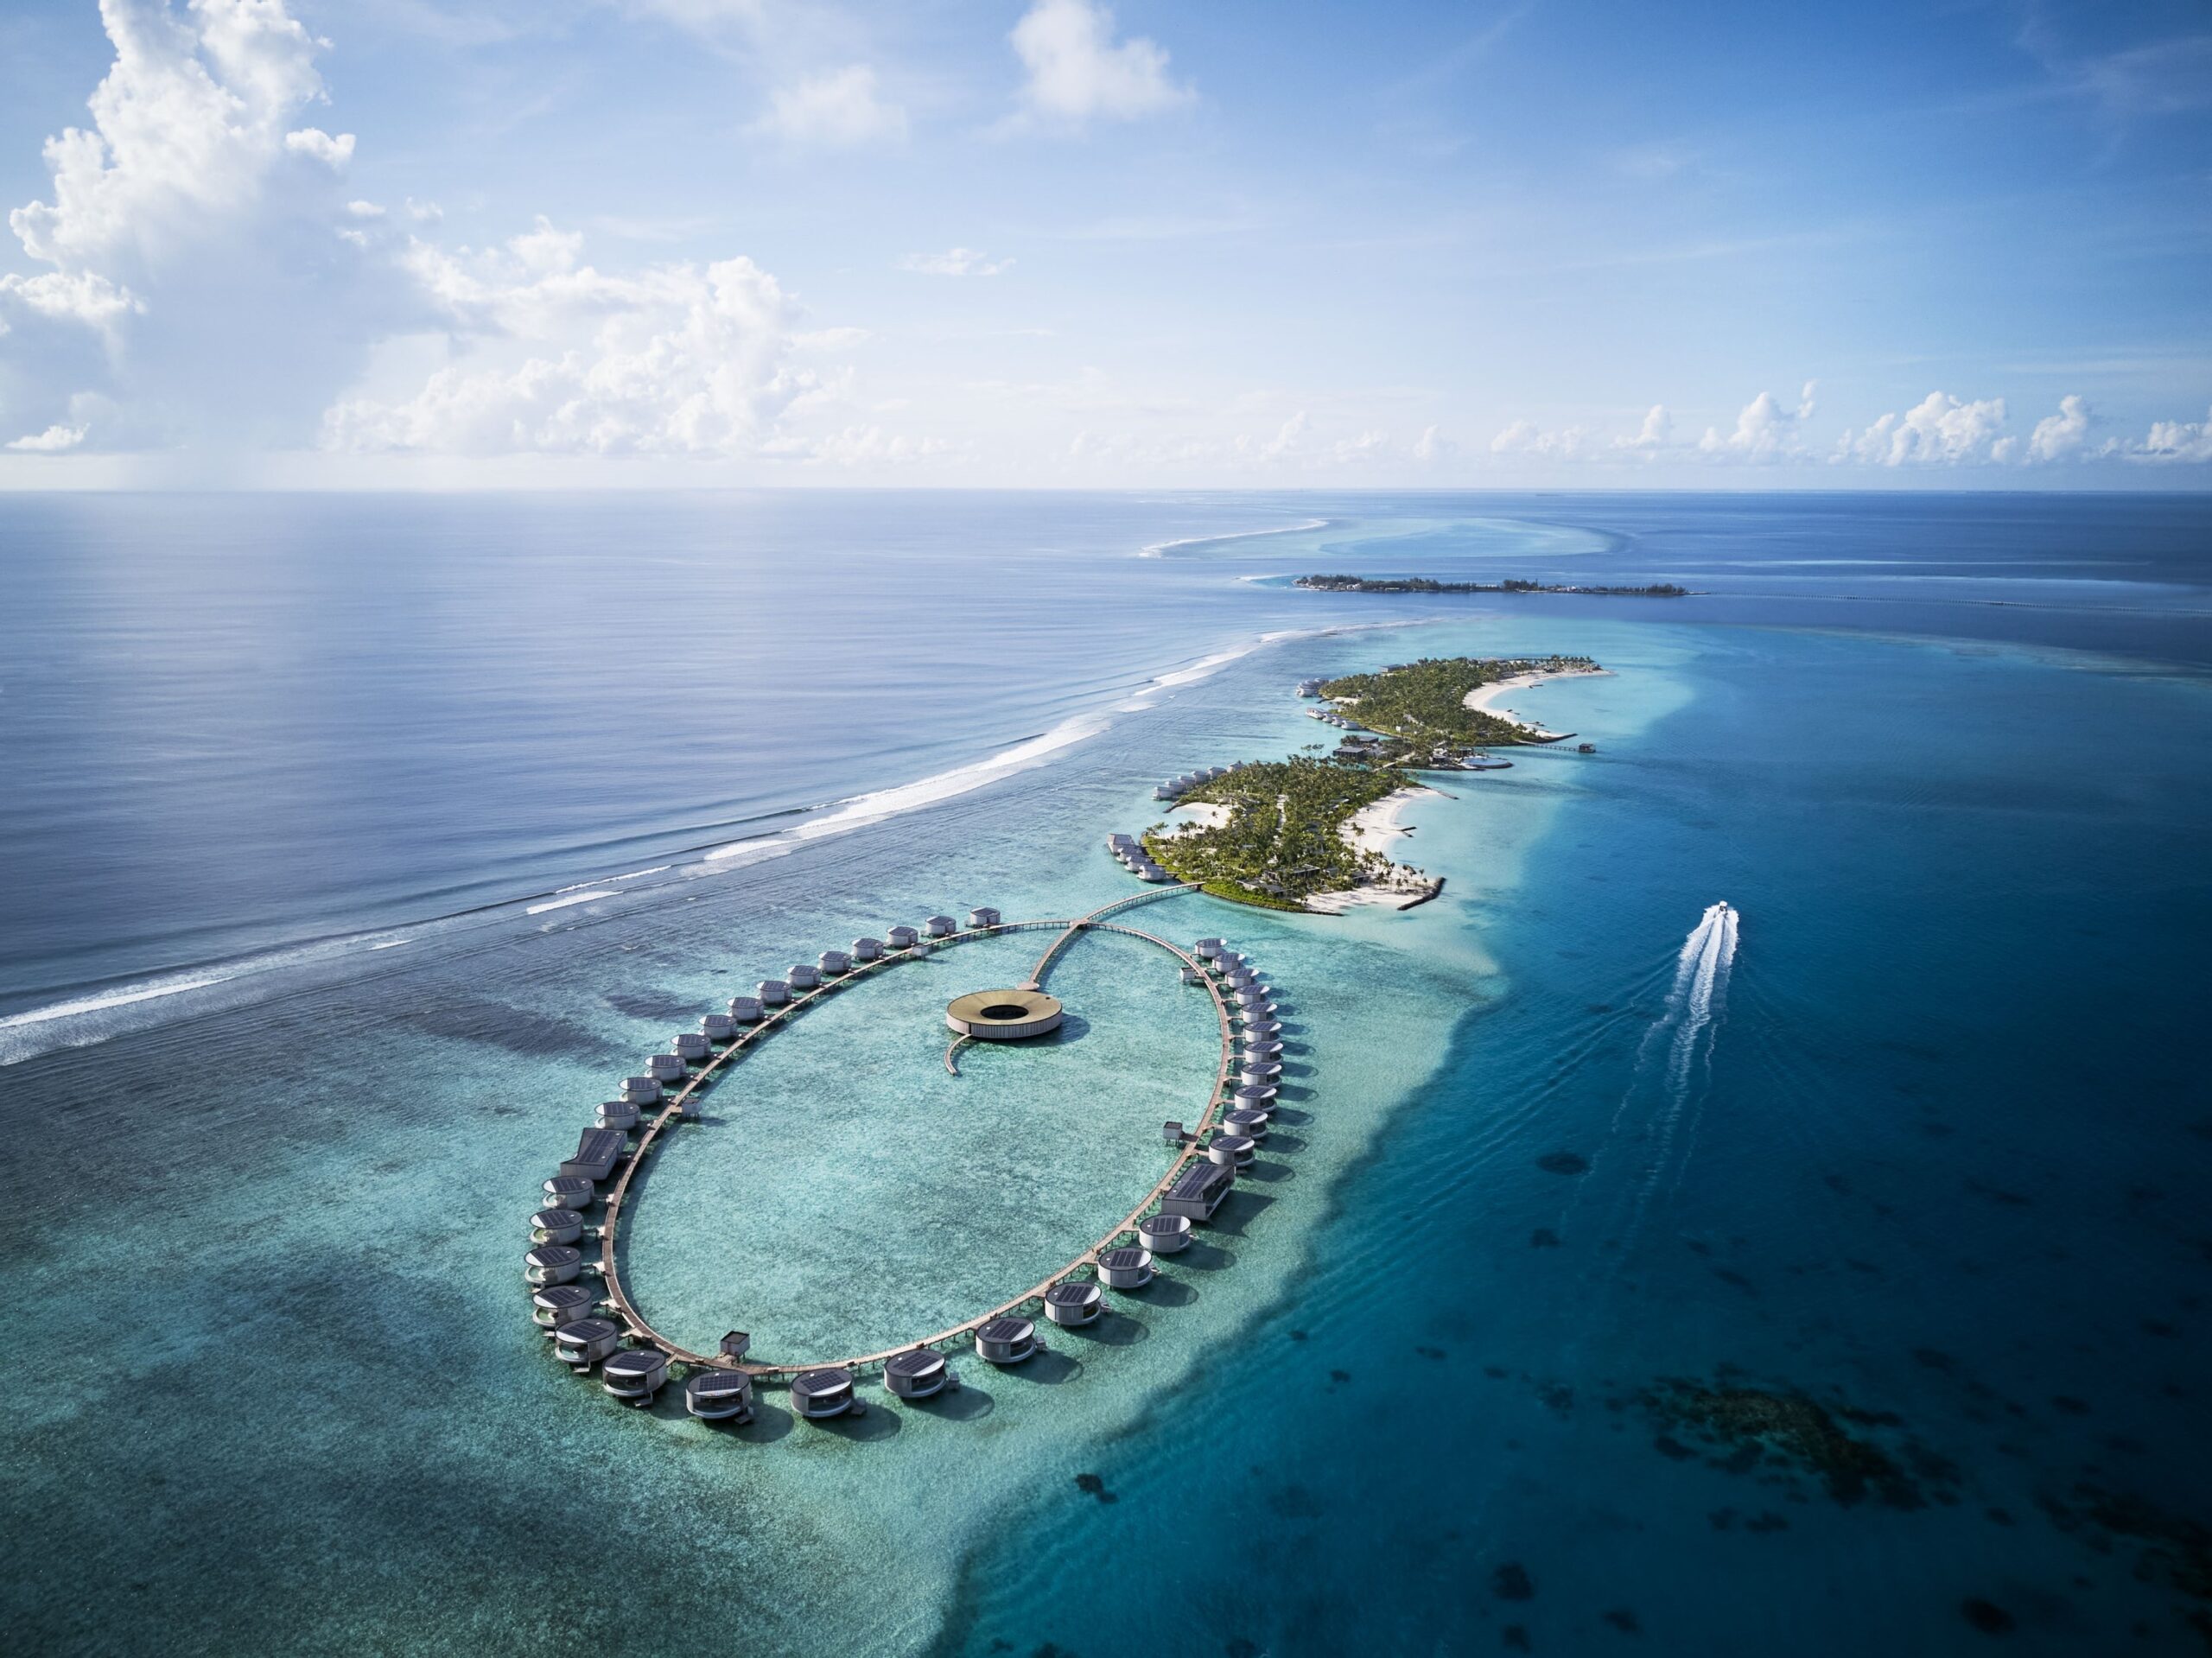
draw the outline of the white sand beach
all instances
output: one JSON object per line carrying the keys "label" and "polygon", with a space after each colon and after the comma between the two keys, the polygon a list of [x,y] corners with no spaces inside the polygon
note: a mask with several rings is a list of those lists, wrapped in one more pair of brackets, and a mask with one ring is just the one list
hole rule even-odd
{"label": "white sand beach", "polygon": [[1189,824],[1208,829],[1221,827],[1229,821],[1230,809],[1226,805],[1204,802],[1196,802],[1177,805],[1166,816],[1171,829],[1179,829]]}
{"label": "white sand beach", "polygon": [[[1395,842],[1412,832],[1397,822],[1406,805],[1421,796],[1440,796],[1445,792],[1422,785],[1395,791],[1360,811],[1341,829],[1345,839],[1361,850],[1389,858]],[[1352,889],[1313,895],[1305,900],[1306,909],[1314,912],[1339,914],[1358,905],[1381,905],[1399,908],[1429,886],[1427,877],[1400,882],[1395,861],[1391,878]]]}
{"label": "white sand beach", "polygon": [[1517,674],[1478,688],[1465,696],[1464,705],[1472,710],[1486,713],[1519,727],[1530,733],[1548,736],[1554,734],[1540,723],[1525,718],[1509,709],[1494,706],[1498,697],[1560,678],[1610,675],[1611,670],[1597,668]]}
{"label": "white sand beach", "polygon": [[1423,795],[1440,795],[1442,791],[1421,785],[1392,792],[1355,815],[1343,828],[1344,838],[1363,851],[1389,857],[1393,842],[1412,832],[1400,826],[1398,818],[1408,803]]}

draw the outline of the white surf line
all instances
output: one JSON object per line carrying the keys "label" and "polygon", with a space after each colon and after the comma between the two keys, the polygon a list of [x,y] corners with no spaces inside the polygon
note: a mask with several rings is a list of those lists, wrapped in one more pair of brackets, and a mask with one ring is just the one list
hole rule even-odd
{"label": "white surf line", "polygon": [[1139,557],[1158,558],[1176,549],[1227,543],[1328,528],[1333,521],[1326,518],[1319,518],[1301,523],[1249,530],[1179,538],[1147,545],[1139,551]]}
{"label": "white surf line", "polygon": [[710,849],[704,856],[709,861],[753,861],[791,852],[805,842],[857,829],[965,793],[1014,773],[1045,763],[1061,751],[1106,730],[1110,721],[1102,715],[1078,715],[1043,734],[983,759],[903,785],[852,797],[836,803],[826,813],[775,835],[740,841]]}
{"label": "white surf line", "polygon": [[0,1030],[26,1027],[54,1020],[137,1004],[225,982],[241,975],[235,973],[190,975],[173,981],[143,981],[137,986],[38,1007],[0,1019]]}
{"label": "white surf line", "polygon": [[92,1020],[93,1015],[154,1002],[249,976],[255,969],[249,967],[225,972],[186,972],[167,977],[141,981],[105,992],[39,1007],[0,1018],[0,1067],[16,1064],[64,1048],[92,1045],[118,1034],[107,1021]]}
{"label": "white surf line", "polygon": [[620,896],[617,892],[604,887],[578,892],[570,892],[566,895],[525,907],[524,915],[536,915],[597,899]]}

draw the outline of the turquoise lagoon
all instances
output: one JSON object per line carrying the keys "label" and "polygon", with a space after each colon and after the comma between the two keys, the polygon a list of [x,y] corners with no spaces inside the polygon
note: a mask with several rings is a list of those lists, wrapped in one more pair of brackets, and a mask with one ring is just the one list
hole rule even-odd
{"label": "turquoise lagoon", "polygon": [[[1397,500],[658,507],[639,537],[717,569],[715,551],[868,538],[977,571],[1018,567],[1039,585],[1035,604],[980,612],[938,578],[885,594],[819,575],[810,651],[597,664],[512,735],[484,689],[573,628],[594,593],[626,607],[608,519],[571,511],[533,616],[493,626],[534,503],[376,511],[485,548],[483,590],[351,567],[341,508],[195,506],[175,533],[244,545],[325,607],[334,585],[363,613],[319,625],[355,642],[295,674],[333,705],[304,712],[219,671],[191,638],[156,638],[152,669],[218,735],[194,770],[132,773],[137,817],[99,797],[67,807],[99,860],[26,823],[65,740],[149,742],[56,701],[10,740],[21,856],[1,1102],[27,1152],[15,1233],[10,1627],[65,1650],[536,1650],[547,1645],[731,1640],[757,1651],[2193,1650],[2212,1146],[2187,1036],[2209,919],[2202,506]],[[956,1402],[795,1423],[779,1394],[752,1428],[626,1411],[543,1353],[524,1312],[518,1255],[537,1184],[611,1080],[722,1000],[790,962],[939,909],[1077,915],[1133,890],[1099,848],[1149,821],[1151,781],[1191,765],[1281,753],[1313,740],[1294,680],[1421,653],[1583,651],[1613,670],[1514,699],[1598,746],[1435,781],[1401,854],[1448,879],[1422,907],[1340,920],[1170,897],[1134,913],[1185,943],[1220,931],[1255,955],[1279,986],[1290,1036],[1284,1118],[1256,1178],[1153,1289]],[[1093,937],[1054,981],[1071,1029],[1037,1048],[965,1055],[947,1076],[942,1006],[954,993],[1018,981],[1047,934],[965,944],[833,997],[761,1046],[659,1159],[631,1217],[628,1281],[681,1337],[849,1351],[968,1316],[1073,1255],[1165,1166],[1158,1124],[1189,1114],[1211,1074],[1211,1013],[1156,950]],[[1696,577],[1692,601],[1421,605],[1287,592],[1264,578],[1301,568]],[[36,549],[64,542],[119,578],[161,562],[149,524],[10,508],[16,594],[47,606],[39,651],[67,683],[80,567],[34,580]],[[352,698],[388,698],[448,746],[413,770],[359,733],[379,811],[345,768],[280,769],[284,789],[241,814],[253,746],[219,733],[250,708],[262,759],[346,734]],[[1789,1401],[1837,1426],[1876,1474],[1704,1431],[1686,1401]],[[1325,528],[1133,556],[1147,546],[1325,518]],[[474,820],[447,792],[474,755],[498,778]],[[388,617],[427,613],[454,639],[406,650]],[[257,883],[220,855],[226,829],[256,837]],[[77,657],[105,662],[106,622],[81,621]],[[750,576],[805,616],[798,575]]]}

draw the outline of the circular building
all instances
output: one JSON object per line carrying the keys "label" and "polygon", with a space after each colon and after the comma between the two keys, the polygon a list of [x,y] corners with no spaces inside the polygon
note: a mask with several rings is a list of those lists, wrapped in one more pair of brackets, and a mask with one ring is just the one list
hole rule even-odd
{"label": "circular building", "polygon": [[957,998],[949,1005],[945,1017],[948,1026],[956,1032],[979,1040],[1015,1040],[1043,1034],[1058,1028],[1065,1014],[1060,1001],[1037,989],[1005,989],[975,992]]}

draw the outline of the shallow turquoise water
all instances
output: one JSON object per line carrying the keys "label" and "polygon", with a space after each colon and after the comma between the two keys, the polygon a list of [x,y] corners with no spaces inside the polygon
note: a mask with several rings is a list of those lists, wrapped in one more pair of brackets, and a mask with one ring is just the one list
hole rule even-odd
{"label": "shallow turquoise water", "polygon": [[[391,936],[222,986],[54,1023],[75,1046],[16,1039],[0,1100],[35,1157],[13,1217],[14,1305],[32,1376],[0,1423],[11,1487],[0,1579],[10,1629],[64,1650],[493,1650],[737,1636],[753,1650],[1314,1652],[1621,1648],[1735,1653],[1976,1649],[1967,1598],[2001,1607],[2024,1651],[2191,1650],[2190,1600],[2158,1566],[2203,1517],[2206,1119],[2187,1037],[2203,998],[2207,702],[2187,604],[2143,619],[1853,592],[1844,575],[1777,597],[1801,558],[1961,558],[2018,534],[2024,562],[2108,556],[2104,587],[2146,598],[2131,562],[2158,527],[2080,507],[2047,545],[2004,512],[1552,503],[1529,559],[1649,575],[1775,556],[1712,604],[1408,607],[1262,591],[1236,576],[1300,567],[1269,544],[1080,575],[1090,642],[1065,700],[1025,718],[1018,700],[1079,628],[1047,610],[1005,616],[1007,709],[956,740],[944,723],[965,669],[899,662],[933,747],[908,764],[890,727],[840,742],[875,668],[840,657],[836,694],[784,703],[817,799],[905,780],[1083,714],[1083,740],[879,822],[626,883],[716,782],[697,732],[751,729],[759,689],[696,682],[698,724],[665,734],[641,816],[566,793],[599,862],[543,863],[507,839],[479,874],[607,896],[388,923]],[[1284,1129],[1208,1237],[1106,1322],[1003,1374],[966,1358],[958,1401],[805,1427],[772,1390],[746,1431],[623,1409],[549,1362],[523,1308],[523,1217],[608,1082],[754,979],[899,919],[993,903],[1012,918],[1077,914],[1132,892],[1099,841],[1152,820],[1154,778],[1311,740],[1291,681],[1433,651],[1589,651],[1615,671],[1514,699],[1599,753],[1535,753],[1414,804],[1405,856],[1449,877],[1444,898],[1414,912],[1293,919],[1179,896],[1135,913],[1173,938],[1228,933],[1281,986],[1290,1036]],[[843,1344],[969,1315],[1096,1237],[1163,1166],[1158,1128],[1211,1069],[1211,1014],[1133,941],[1085,940],[1055,982],[1081,1024],[1067,1041],[942,1070],[944,1001],[1034,959],[1033,934],[958,950],[832,1000],[747,1060],[652,1175],[634,1214],[633,1286],[683,1333]],[[1652,1409],[1669,1376],[1738,1380],[1858,1411],[1919,1502],[1845,1502],[1783,1460],[1741,1465]],[[1333,556],[1495,572],[1497,506],[1347,503],[1418,523],[1417,537],[1316,536]],[[294,819],[271,806],[272,873],[359,855],[404,893],[415,817]],[[1433,626],[1282,639],[1174,687],[1158,677],[1274,628],[1440,616]],[[1129,542],[1319,511],[1234,501],[1162,509]],[[162,913],[156,869],[193,869],[105,842],[115,915]],[[1717,899],[1742,915],[1726,975],[1682,970]],[[975,530],[991,547],[1057,545],[1036,503]],[[915,626],[922,582],[887,597],[880,638]],[[88,908],[81,929],[111,956],[137,935]],[[2182,1527],[2161,1541],[2107,1522],[2150,1512]],[[603,792],[615,731],[580,738]],[[2200,596],[2169,549],[2147,575]]]}
{"label": "shallow turquoise water", "polygon": [[[1198,1122],[1211,1096],[1221,1050],[1214,1003],[1203,989],[1181,984],[1179,961],[1151,943],[1112,933],[1085,933],[1055,962],[1047,983],[1071,1014],[1055,1036],[1004,1048],[973,1045],[946,1071],[944,1006],[967,991],[1025,983],[1052,931],[1020,931],[963,943],[870,975],[764,1042],[710,1092],[702,1127],[685,1128],[652,1171],[629,1224],[626,1275],[635,1301],[664,1335],[704,1351],[730,1327],[746,1328],[762,1362],[825,1362],[916,1340],[989,1310],[1073,1260],[1131,1212],[1173,1159],[1159,1133],[1167,1119]],[[1150,905],[1128,917],[1141,926]]]}

